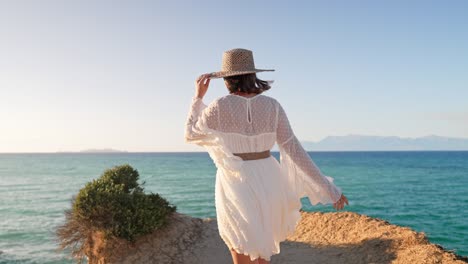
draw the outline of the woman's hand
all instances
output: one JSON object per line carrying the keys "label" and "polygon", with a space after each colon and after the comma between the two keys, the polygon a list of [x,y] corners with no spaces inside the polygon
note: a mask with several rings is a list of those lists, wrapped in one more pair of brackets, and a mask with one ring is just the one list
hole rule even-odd
{"label": "woman's hand", "polygon": [[210,80],[210,75],[208,72],[207,74],[203,74],[199,76],[195,82],[196,91],[194,95],[200,98],[203,98],[207,91],[209,86]]}
{"label": "woman's hand", "polygon": [[345,202],[348,206],[349,205],[348,200],[344,195],[343,193],[340,198],[337,202],[333,204],[333,206],[336,210],[340,210],[344,208],[344,206]]}

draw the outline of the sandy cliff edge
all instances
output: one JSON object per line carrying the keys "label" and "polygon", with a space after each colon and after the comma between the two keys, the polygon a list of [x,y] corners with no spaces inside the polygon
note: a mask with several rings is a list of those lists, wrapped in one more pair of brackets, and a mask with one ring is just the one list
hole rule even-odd
{"label": "sandy cliff edge", "polygon": [[[302,218],[298,225],[294,234],[288,237],[286,241],[281,242],[281,254],[273,255],[271,259],[272,264],[286,263],[290,264],[321,263],[376,263],[380,264],[391,263],[468,263],[468,258],[459,255],[436,244],[429,242],[424,232],[417,232],[408,227],[404,227],[391,224],[387,221],[352,212],[334,212],[326,213],[301,211]],[[114,254],[112,259],[100,256],[100,252],[108,246],[100,241],[98,234],[95,238],[94,248],[87,249],[87,254],[90,258],[89,263],[176,263],[180,264],[213,263],[232,263],[230,251],[218,235],[216,218],[196,218],[180,213],[175,213],[171,216],[170,225],[149,235],[139,238],[134,245],[127,245],[119,250],[120,254]]]}

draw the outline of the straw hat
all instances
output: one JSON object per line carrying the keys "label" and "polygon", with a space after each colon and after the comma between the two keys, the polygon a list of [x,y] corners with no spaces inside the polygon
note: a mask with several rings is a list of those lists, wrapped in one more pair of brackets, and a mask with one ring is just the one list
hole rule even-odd
{"label": "straw hat", "polygon": [[256,69],[254,63],[253,54],[251,50],[244,49],[240,48],[236,48],[223,52],[221,71],[215,72],[210,73],[210,78],[212,79],[230,76],[252,73],[267,71],[274,71],[274,69]]}

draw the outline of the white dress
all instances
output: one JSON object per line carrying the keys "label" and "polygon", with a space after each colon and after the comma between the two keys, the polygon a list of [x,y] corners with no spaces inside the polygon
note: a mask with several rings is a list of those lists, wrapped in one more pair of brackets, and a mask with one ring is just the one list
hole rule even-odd
{"label": "white dress", "polygon": [[[300,219],[301,197],[308,197],[312,205],[321,204],[332,204],[340,198],[342,190],[333,183],[333,178],[323,175],[299,142],[292,130],[284,109],[277,100],[269,96],[259,94],[249,98],[233,94],[229,94],[216,99],[207,106],[199,97],[193,97],[186,122],[185,135],[185,142],[203,146],[208,152],[217,168],[215,188],[215,202],[217,222],[220,236],[229,248],[233,248],[240,254],[249,255],[251,260],[261,257],[269,261],[272,255],[280,253],[280,242],[293,233]],[[277,142],[280,153],[280,163],[272,155],[268,158],[256,160],[243,160],[232,153],[259,152],[271,149]]]}

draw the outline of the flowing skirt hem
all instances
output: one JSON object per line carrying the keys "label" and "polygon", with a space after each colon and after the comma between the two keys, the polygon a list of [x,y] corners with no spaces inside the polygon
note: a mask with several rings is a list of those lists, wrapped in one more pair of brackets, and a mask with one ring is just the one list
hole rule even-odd
{"label": "flowing skirt hem", "polygon": [[218,233],[228,248],[229,249],[233,249],[239,254],[249,256],[252,262],[258,258],[262,258],[267,261],[271,261],[271,256],[275,255],[280,253],[280,243],[287,240],[287,237],[294,234],[296,228],[301,218],[301,215],[299,211],[296,211],[294,215],[295,218],[292,225],[289,225],[287,229],[285,234],[281,237],[274,243],[276,249],[271,250],[267,253],[260,250],[250,249],[245,249],[240,247],[234,246],[229,242],[230,240],[221,232]]}

